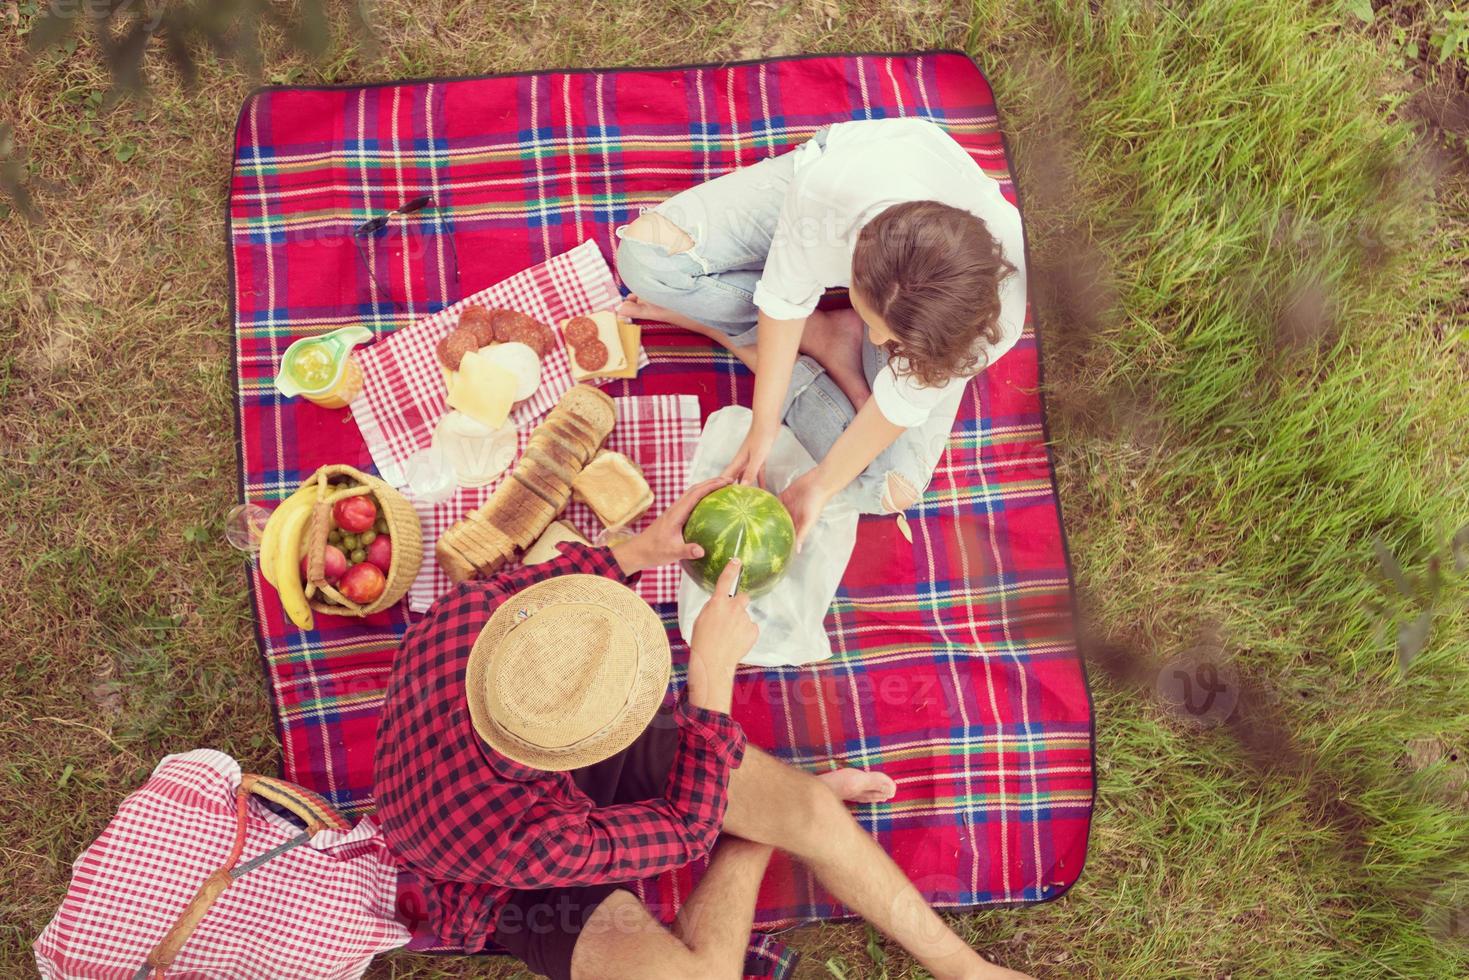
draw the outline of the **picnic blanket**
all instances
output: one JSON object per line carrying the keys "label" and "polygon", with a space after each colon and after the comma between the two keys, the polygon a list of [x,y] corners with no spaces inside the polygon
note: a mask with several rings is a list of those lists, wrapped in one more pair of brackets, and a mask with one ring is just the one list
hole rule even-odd
{"label": "picnic blanket", "polygon": [[[238,124],[227,228],[234,294],[241,496],[260,503],[280,500],[320,464],[338,461],[371,470],[371,457],[350,412],[279,397],[270,384],[285,346],[299,337],[353,323],[386,337],[434,310],[591,240],[610,260],[613,229],[676,191],[793,147],[823,125],[850,119],[919,115],[938,121],[1020,204],[989,84],[968,56],[955,52],[800,57],[731,65],[605,71],[585,70],[355,87],[263,89],[245,103]],[[752,741],[795,765],[818,771],[841,764],[883,769],[899,784],[896,799],[855,813],[937,907],[957,908],[1052,899],[1076,881],[1085,855],[1094,784],[1090,700],[1074,642],[1069,565],[1047,444],[1034,322],[1015,349],[972,382],[945,455],[922,501],[908,512],[911,544],[892,518],[863,518],[852,562],[827,619],[835,656],[810,667],[740,671],[733,709]],[[371,808],[374,733],[395,645],[412,616],[403,605],[360,622],[329,617],[308,633],[289,627],[252,562],[248,576],[264,667],[278,718],[285,774],[350,814]],[[636,379],[608,386],[616,396],[694,395],[702,413],[751,397],[749,372],[702,339],[671,328],[649,328],[643,337],[651,362]],[[764,928],[848,914],[802,870],[777,856],[761,890],[756,924]],[[354,244],[353,227],[425,193],[436,199],[435,221],[402,223],[424,238],[398,249],[407,261],[369,265]],[[666,920],[701,871],[693,866],[640,884],[642,897]],[[658,607],[672,628],[674,608]]]}

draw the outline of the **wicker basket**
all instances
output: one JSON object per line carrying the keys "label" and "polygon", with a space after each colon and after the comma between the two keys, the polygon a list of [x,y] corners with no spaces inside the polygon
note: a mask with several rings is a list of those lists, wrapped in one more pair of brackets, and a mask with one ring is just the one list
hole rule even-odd
{"label": "wicker basket", "polygon": [[[308,539],[306,595],[311,608],[318,613],[362,617],[385,610],[403,598],[419,572],[423,556],[422,529],[416,512],[410,502],[398,491],[380,479],[343,464],[322,466],[302,486],[316,485],[316,504]],[[331,525],[331,509],[339,499],[371,493],[386,520],[392,543],[392,557],[383,592],[374,602],[364,605],[351,601],[324,578],[325,550]],[[352,482],[332,484],[333,477],[340,480],[345,477]]]}

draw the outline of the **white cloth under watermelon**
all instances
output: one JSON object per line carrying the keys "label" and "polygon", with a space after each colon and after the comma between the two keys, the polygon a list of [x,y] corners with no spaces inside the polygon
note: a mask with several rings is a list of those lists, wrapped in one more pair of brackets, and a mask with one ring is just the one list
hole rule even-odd
{"label": "white cloth under watermelon", "polygon": [[[699,399],[693,395],[624,396],[615,399],[617,422],[604,447],[624,454],[640,466],[655,496],[651,508],[628,528],[636,533],[674,502],[689,485],[689,468],[700,433]],[[423,530],[425,561],[408,594],[409,609],[420,614],[451,587],[452,582],[433,557],[435,542],[444,531],[486,501],[503,477],[483,487],[459,488],[451,499],[435,504],[413,498],[411,488],[403,490],[417,510]],[[671,565],[645,571],[633,589],[650,604],[676,602],[680,567]],[[560,517],[597,544],[604,528],[591,510],[582,503],[572,502]],[[518,428],[517,461],[529,440],[532,427]]]}
{"label": "white cloth under watermelon", "polygon": [[[832,650],[824,622],[854,551],[859,516],[851,501],[840,494],[825,507],[807,537],[801,551],[793,555],[778,586],[751,601],[748,613],[761,630],[756,644],[741,663],[766,667],[798,666],[831,658]],[[743,406],[726,406],[708,416],[687,473],[690,484],[718,476],[734,457],[750,428],[751,411]],[[816,463],[787,426],[781,427],[764,466],[768,487],[778,494]],[[710,595],[680,569],[681,582],[677,591],[679,629],[686,640],[692,637],[693,626]]]}
{"label": "white cloth under watermelon", "polygon": [[[407,484],[406,461],[415,452],[430,446],[434,429],[447,409],[444,378],[436,353],[437,343],[458,324],[459,314],[467,305],[512,308],[553,326],[569,317],[614,308],[621,300],[614,277],[595,241],[590,240],[428,316],[355,354],[364,374],[363,390],[349,405],[381,478],[398,488]],[[556,344],[542,361],[541,383],[533,395],[515,406],[509,418],[519,428],[529,428],[542,419],[574,382],[568,353],[558,330],[554,331]],[[640,353],[640,367],[649,363],[645,354]]]}

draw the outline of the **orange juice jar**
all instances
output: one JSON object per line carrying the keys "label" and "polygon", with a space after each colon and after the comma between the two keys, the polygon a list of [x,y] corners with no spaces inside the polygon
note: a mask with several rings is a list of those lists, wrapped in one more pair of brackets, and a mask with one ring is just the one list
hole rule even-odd
{"label": "orange juice jar", "polygon": [[363,327],[345,327],[320,336],[301,339],[290,345],[283,356],[280,370],[274,382],[276,388],[289,397],[300,395],[323,408],[344,408],[361,390],[363,383],[362,369],[350,355],[354,346],[374,339],[371,331]]}

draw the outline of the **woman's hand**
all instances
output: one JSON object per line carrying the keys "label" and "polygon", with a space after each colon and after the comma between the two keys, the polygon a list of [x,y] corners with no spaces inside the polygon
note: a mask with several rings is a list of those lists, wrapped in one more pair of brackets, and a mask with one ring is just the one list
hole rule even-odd
{"label": "woman's hand", "polygon": [[639,534],[612,549],[614,556],[625,575],[630,576],[646,569],[686,559],[696,559],[703,556],[702,546],[684,541],[683,527],[693,509],[704,496],[730,483],[725,477],[717,477],[692,486],[672,505]]}
{"label": "woman's hand", "polygon": [[775,438],[774,433],[767,434],[763,429],[753,425],[734,457],[721,475],[738,483],[747,484],[761,487],[765,487],[765,464]]}
{"label": "woman's hand", "polygon": [[807,471],[795,480],[779,497],[789,512],[795,525],[797,553],[801,550],[806,537],[819,518],[822,511],[833,495],[821,478],[820,467]]}

